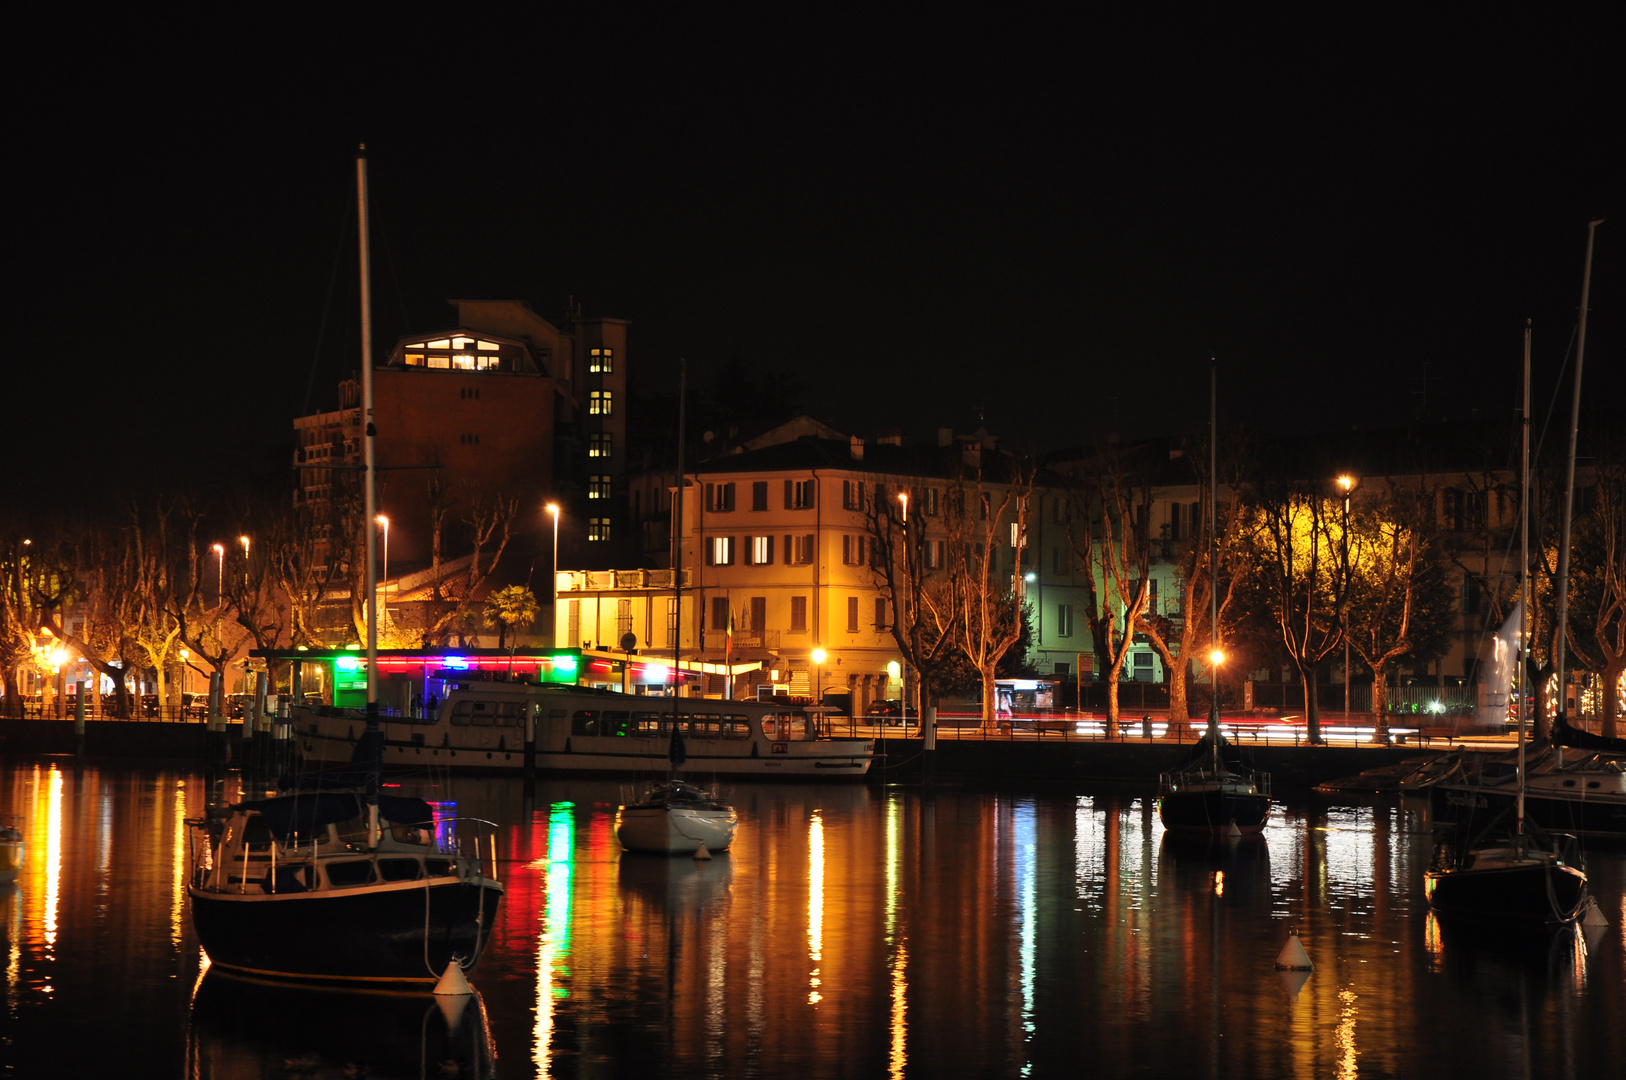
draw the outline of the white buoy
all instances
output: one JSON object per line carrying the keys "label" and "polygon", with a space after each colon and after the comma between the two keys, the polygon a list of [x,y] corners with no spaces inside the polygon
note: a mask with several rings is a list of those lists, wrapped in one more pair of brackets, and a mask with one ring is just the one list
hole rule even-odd
{"label": "white buoy", "polygon": [[1582,926],[1593,927],[1602,927],[1608,925],[1607,917],[1603,916],[1595,898],[1588,897],[1587,912],[1581,920]]}
{"label": "white buoy", "polygon": [[708,860],[712,859],[712,855],[702,842],[697,848],[692,857],[696,860]]}
{"label": "white buoy", "polygon": [[1300,992],[1311,976],[1311,972],[1303,970],[1292,971],[1288,970],[1279,970],[1277,976],[1290,1002],[1295,1001]]}
{"label": "white buoy", "polygon": [[436,984],[432,992],[436,996],[470,996],[473,991],[456,959],[452,959],[445,971]]}
{"label": "white buoy", "polygon": [[1293,971],[1314,971],[1314,966],[1303,947],[1295,931],[1290,928],[1287,940],[1275,961],[1275,966],[1278,970]]}
{"label": "white buoy", "polygon": [[1242,834],[1234,820],[1230,824],[1227,834],[1227,838],[1233,839],[1240,838]]}

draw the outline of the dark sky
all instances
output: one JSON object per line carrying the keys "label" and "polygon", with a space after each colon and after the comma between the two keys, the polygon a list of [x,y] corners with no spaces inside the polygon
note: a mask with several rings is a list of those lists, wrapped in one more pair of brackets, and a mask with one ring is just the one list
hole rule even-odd
{"label": "dark sky", "polygon": [[[930,24],[800,10],[598,21],[550,11],[522,20],[372,11],[388,28],[327,13],[312,21],[33,27],[34,37],[75,45],[31,51],[8,70],[11,354],[5,363],[6,446],[12,498],[43,487],[112,491],[180,474],[206,482],[272,467],[315,369],[315,406],[331,404],[336,379],[357,365],[354,235],[338,248],[352,201],[354,144],[368,142],[375,214],[375,307],[381,351],[399,335],[450,325],[449,297],[520,297],[553,316],[573,294],[589,312],[630,318],[633,376],[647,389],[671,388],[679,355],[700,380],[733,356],[805,384],[811,411],[861,435],[900,425],[919,438],[950,424],[1053,445],[1086,441],[1103,421],[1132,434],[1176,432],[1203,420],[1209,355],[1219,356],[1226,418],[1298,431],[1405,423],[1425,400],[1433,416],[1506,415],[1516,401],[1521,325],[1534,318],[1542,392],[1550,392],[1575,320],[1588,219],[1615,218],[1599,232],[1585,385],[1591,402],[1626,400],[1621,323],[1626,260],[1620,58],[1596,27],[1469,16],[1452,25],[1193,21],[1169,7],[1136,24],[1021,17]],[[340,270],[321,350],[316,348],[336,252]]]}

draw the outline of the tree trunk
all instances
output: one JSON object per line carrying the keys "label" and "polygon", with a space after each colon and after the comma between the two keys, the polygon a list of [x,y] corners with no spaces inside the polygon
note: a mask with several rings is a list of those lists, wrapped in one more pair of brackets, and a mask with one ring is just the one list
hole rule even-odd
{"label": "tree trunk", "polygon": [[1169,702],[1168,723],[1186,723],[1190,720],[1187,694],[1188,672],[1187,664],[1182,659],[1171,665],[1166,663],[1164,668],[1168,674]]}
{"label": "tree trunk", "polygon": [[982,729],[985,734],[997,733],[997,702],[996,671],[994,665],[988,665],[982,671]]}
{"label": "tree trunk", "polygon": [[14,669],[7,669],[3,675],[3,682],[7,713],[17,719],[21,719],[23,715],[23,703],[20,690],[20,682]]}
{"label": "tree trunk", "polygon": [[1607,738],[1616,738],[1620,708],[1620,681],[1626,674],[1626,655],[1605,666],[1602,676],[1601,692],[1603,696],[1603,708],[1601,734]]}
{"label": "tree trunk", "polygon": [[1312,667],[1306,670],[1302,665],[1299,669],[1304,687],[1307,727],[1307,741],[1312,744],[1322,744],[1321,733],[1318,698],[1315,680],[1316,670]]}
{"label": "tree trunk", "polygon": [[[1389,724],[1387,708],[1386,663],[1370,665],[1374,677],[1371,694],[1371,702],[1374,727],[1374,742],[1387,743],[1389,739]],[[1349,677],[1346,671],[1345,679]]]}
{"label": "tree trunk", "polygon": [[1117,738],[1120,731],[1120,716],[1118,670],[1115,668],[1110,671],[1107,687],[1108,716],[1106,729],[1108,738]]}

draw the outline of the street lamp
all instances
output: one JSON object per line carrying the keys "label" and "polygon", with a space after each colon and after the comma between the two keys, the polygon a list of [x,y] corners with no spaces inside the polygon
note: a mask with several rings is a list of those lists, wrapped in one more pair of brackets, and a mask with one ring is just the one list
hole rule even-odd
{"label": "street lamp", "polygon": [[813,683],[815,704],[822,704],[818,697],[821,679],[821,668],[827,657],[827,652],[821,647],[815,647],[810,654],[810,658],[815,665],[815,675]]}
{"label": "street lamp", "polygon": [[386,515],[380,514],[375,517],[375,522],[383,528],[383,614],[387,618],[388,610],[388,586],[389,582],[388,567],[388,552],[390,520]]}
{"label": "street lamp", "polygon": [[1355,484],[1355,479],[1348,475],[1342,475],[1337,478],[1337,482],[1344,492],[1343,507],[1342,538],[1343,571],[1346,600],[1344,607],[1344,627],[1345,649],[1344,664],[1345,700],[1344,719],[1348,724],[1351,705],[1351,696],[1350,641],[1349,637],[1347,592],[1349,588],[1349,545],[1348,534],[1351,493]]}
{"label": "street lamp", "polygon": [[223,605],[223,584],[224,550],[223,544],[217,542],[212,545],[212,549],[217,556],[217,609]]}
{"label": "street lamp", "polygon": [[900,726],[903,730],[907,730],[907,700],[903,678],[903,669],[899,662],[894,660],[888,662],[887,667],[889,678],[899,680],[900,720]]}
{"label": "street lamp", "polygon": [[[561,510],[559,504],[550,502],[543,507],[552,519],[552,563],[550,569],[550,617],[553,621],[553,631],[552,636],[554,647],[558,648],[557,633],[557,577],[558,533]],[[676,687],[674,683],[674,698],[676,695]],[[681,575],[681,569],[674,572]]]}

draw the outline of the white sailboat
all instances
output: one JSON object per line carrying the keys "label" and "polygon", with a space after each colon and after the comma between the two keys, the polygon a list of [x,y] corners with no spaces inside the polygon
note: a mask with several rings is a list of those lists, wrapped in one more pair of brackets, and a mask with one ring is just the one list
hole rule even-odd
{"label": "white sailboat", "polygon": [[[1529,703],[1523,687],[1525,667],[1521,663],[1518,702],[1518,750],[1513,824],[1510,832],[1501,830],[1499,814],[1457,854],[1454,864],[1427,872],[1424,888],[1433,910],[1445,915],[1492,920],[1549,923],[1574,923],[1587,904],[1587,878],[1578,866],[1573,836],[1542,837],[1526,819],[1526,719]],[[1568,558],[1585,331],[1593,242],[1597,221],[1589,229],[1580,318],[1557,592],[1559,598],[1555,645],[1560,700],[1559,717],[1562,724],[1564,645],[1567,618]],[[1529,600],[1530,402],[1530,330],[1527,322],[1525,338],[1522,430],[1521,583]],[[1524,603],[1522,639],[1528,643],[1528,602]]]}

